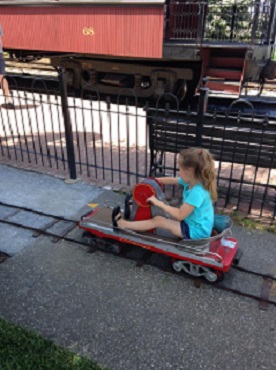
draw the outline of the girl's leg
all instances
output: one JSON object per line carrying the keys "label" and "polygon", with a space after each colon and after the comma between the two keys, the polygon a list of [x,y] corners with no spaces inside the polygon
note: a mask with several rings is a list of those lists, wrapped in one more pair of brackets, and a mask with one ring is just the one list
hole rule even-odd
{"label": "girl's leg", "polygon": [[4,95],[7,100],[9,99],[9,90],[8,81],[3,76],[2,74],[0,77],[0,85],[3,91]]}
{"label": "girl's leg", "polygon": [[167,219],[161,216],[157,216],[149,220],[137,221],[127,221],[123,219],[120,219],[117,221],[118,227],[135,231],[147,231],[156,228],[161,228],[169,231],[173,234],[183,239],[183,235],[181,229],[180,222],[175,220]]}

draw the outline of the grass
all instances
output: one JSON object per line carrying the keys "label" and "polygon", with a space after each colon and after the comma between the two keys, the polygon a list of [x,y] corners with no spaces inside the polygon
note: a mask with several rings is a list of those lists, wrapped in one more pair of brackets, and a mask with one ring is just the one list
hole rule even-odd
{"label": "grass", "polygon": [[242,214],[238,212],[234,212],[230,214],[230,217],[239,225],[247,228],[250,229],[264,230],[270,232],[276,233],[276,225],[263,222],[264,221],[257,220],[250,217]]}
{"label": "grass", "polygon": [[108,369],[101,367],[90,360],[57,346],[52,342],[33,332],[27,331],[17,326],[0,319],[0,369],[3,370],[108,370]]}

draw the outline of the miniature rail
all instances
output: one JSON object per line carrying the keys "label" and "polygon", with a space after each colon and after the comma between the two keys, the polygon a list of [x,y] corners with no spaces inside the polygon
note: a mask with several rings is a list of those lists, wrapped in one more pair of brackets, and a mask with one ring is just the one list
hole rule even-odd
{"label": "miniature rail", "polygon": [[[89,248],[88,252],[92,253],[98,251],[107,253],[118,254],[106,249],[96,246],[100,239],[94,238],[95,243],[90,243],[78,240],[75,238],[68,235],[71,232],[78,227],[78,221],[59,216],[49,214],[26,207],[22,207],[0,202],[0,207],[3,207],[11,209],[11,213],[9,213],[5,216],[0,218],[0,223],[22,229],[28,230],[33,232],[33,237],[38,237],[42,235],[51,238],[54,243],[62,240],[84,246]],[[242,267],[234,266],[232,267],[242,273],[244,273],[262,278],[263,282],[260,295],[253,294],[218,283],[212,283],[187,275],[178,274],[168,267],[161,266],[160,263],[149,261],[154,253],[140,249],[141,255],[138,259],[136,253],[134,258],[127,250],[131,250],[131,246],[122,253],[117,255],[121,257],[136,262],[136,266],[140,267],[146,264],[147,265],[158,268],[165,272],[173,273],[179,278],[183,278],[183,276],[193,280],[196,287],[200,287],[202,283],[214,286],[215,288],[258,301],[260,304],[260,308],[266,310],[269,304],[276,306],[276,301],[269,299],[269,292],[273,282],[276,281],[276,277],[268,274],[252,271]],[[21,223],[11,220],[11,218],[15,216],[21,211],[25,211],[38,216],[42,216],[50,219],[49,222],[45,220],[45,225],[40,228],[25,225]],[[66,223],[59,233],[49,230],[60,222]],[[6,254],[1,254],[0,263],[5,261]],[[103,240],[104,244],[107,241]]]}

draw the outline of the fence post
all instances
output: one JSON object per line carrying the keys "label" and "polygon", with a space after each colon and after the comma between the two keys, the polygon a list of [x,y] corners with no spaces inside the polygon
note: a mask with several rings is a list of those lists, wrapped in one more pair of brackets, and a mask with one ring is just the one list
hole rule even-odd
{"label": "fence post", "polygon": [[73,139],[72,127],[70,115],[68,107],[67,87],[64,75],[64,71],[60,66],[59,71],[59,80],[61,97],[62,109],[64,120],[65,131],[66,147],[68,162],[69,169],[70,173],[70,178],[72,179],[76,179],[76,168],[74,148]]}
{"label": "fence post", "polygon": [[254,15],[252,28],[251,35],[251,43],[254,44],[258,41],[257,39],[257,35],[256,35],[258,27],[259,20],[260,14],[260,5],[262,4],[256,2],[254,6]]}
{"label": "fence post", "polygon": [[205,25],[205,17],[207,4],[205,3],[199,3],[198,6],[197,23],[198,21],[197,27],[196,44],[201,44],[204,37]]}
{"label": "fence post", "polygon": [[208,101],[208,97],[209,89],[205,87],[205,85],[207,81],[207,79],[202,79],[203,85],[204,86],[199,89],[200,92],[197,115],[196,137],[195,142],[196,146],[201,146],[202,144],[202,134],[204,119],[204,115],[207,109]]}

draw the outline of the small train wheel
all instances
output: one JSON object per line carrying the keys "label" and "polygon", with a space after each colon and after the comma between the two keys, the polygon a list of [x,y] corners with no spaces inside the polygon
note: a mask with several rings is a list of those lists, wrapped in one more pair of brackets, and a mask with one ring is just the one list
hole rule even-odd
{"label": "small train wheel", "polygon": [[123,252],[124,247],[123,246],[121,243],[112,241],[109,239],[104,239],[103,242],[103,244],[101,248],[102,249],[113,254],[117,255]]}
{"label": "small train wheel", "polygon": [[210,282],[217,282],[218,278],[218,273],[217,275],[216,271],[212,270],[214,271],[210,270],[209,272],[204,275],[205,279]]}
{"label": "small train wheel", "polygon": [[171,262],[171,266],[174,271],[178,273],[182,271],[182,267],[179,262],[181,261],[175,260],[173,259]]}
{"label": "small train wheel", "polygon": [[243,254],[242,250],[240,249],[238,249],[234,258],[232,262],[232,265],[237,266],[238,266],[241,258]]}
{"label": "small train wheel", "polygon": [[120,245],[113,243],[111,243],[107,245],[106,249],[112,253],[115,254],[120,254],[122,250],[121,246],[118,246]]}
{"label": "small train wheel", "polygon": [[224,272],[212,269],[210,269],[210,273],[209,271],[205,276],[206,280],[210,282],[219,282],[223,281],[224,277],[225,277]]}
{"label": "small train wheel", "polygon": [[82,235],[82,240],[83,242],[88,244],[89,246],[93,246],[92,247],[97,245],[97,241],[95,236],[91,233],[87,232],[89,231],[84,231]]}

